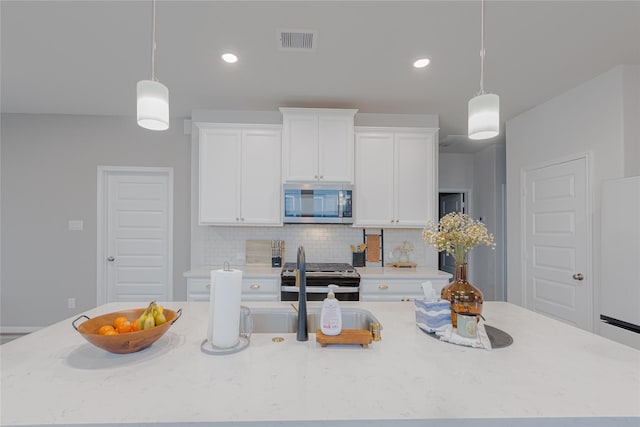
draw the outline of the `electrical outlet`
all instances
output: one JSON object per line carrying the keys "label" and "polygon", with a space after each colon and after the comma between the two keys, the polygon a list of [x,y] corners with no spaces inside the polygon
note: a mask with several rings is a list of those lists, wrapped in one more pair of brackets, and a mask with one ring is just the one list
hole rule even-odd
{"label": "electrical outlet", "polygon": [[76,307],[76,299],[74,298],[68,298],[67,301],[67,305],[69,309],[75,309]]}

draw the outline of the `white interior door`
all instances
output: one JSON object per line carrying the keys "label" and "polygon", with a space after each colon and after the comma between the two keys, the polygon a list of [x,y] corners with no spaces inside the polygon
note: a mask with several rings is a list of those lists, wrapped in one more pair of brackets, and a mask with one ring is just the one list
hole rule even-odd
{"label": "white interior door", "polygon": [[588,261],[591,238],[591,228],[589,222],[588,205],[587,157],[582,157],[575,159],[561,162],[530,170],[524,171],[523,246],[523,268],[525,288],[525,306],[535,311],[540,312],[587,330],[592,330],[592,305],[590,271]]}
{"label": "white interior door", "polygon": [[99,168],[99,211],[98,227],[100,235],[98,241],[98,304],[120,301],[132,301],[149,302],[153,300],[164,301],[172,300],[172,248],[173,174],[171,168]]}

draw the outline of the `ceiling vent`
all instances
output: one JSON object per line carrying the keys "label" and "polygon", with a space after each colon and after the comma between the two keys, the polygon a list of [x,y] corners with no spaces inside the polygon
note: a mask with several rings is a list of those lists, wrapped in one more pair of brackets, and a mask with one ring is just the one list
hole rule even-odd
{"label": "ceiling vent", "polygon": [[279,50],[292,51],[314,51],[317,40],[317,31],[309,30],[278,30],[277,33]]}

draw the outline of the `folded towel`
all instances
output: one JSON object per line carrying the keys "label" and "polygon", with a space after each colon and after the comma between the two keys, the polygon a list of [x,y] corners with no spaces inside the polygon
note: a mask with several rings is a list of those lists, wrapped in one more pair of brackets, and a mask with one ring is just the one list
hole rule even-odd
{"label": "folded towel", "polygon": [[484,326],[484,322],[480,319],[477,329],[477,338],[465,338],[457,334],[451,324],[442,330],[434,332],[440,337],[440,340],[460,345],[468,346],[476,348],[483,348],[490,351],[492,347]]}
{"label": "folded towel", "polygon": [[443,300],[431,302],[420,300],[414,300],[415,306],[416,325],[421,329],[428,333],[433,333],[439,331],[443,331],[447,326],[451,326],[451,314],[449,301],[445,301]]}

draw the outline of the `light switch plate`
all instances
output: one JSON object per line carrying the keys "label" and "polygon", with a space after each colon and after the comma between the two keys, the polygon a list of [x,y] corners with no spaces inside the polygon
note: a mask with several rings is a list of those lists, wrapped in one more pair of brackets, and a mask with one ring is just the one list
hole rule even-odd
{"label": "light switch plate", "polygon": [[83,220],[69,220],[68,223],[68,230],[71,231],[83,231]]}

